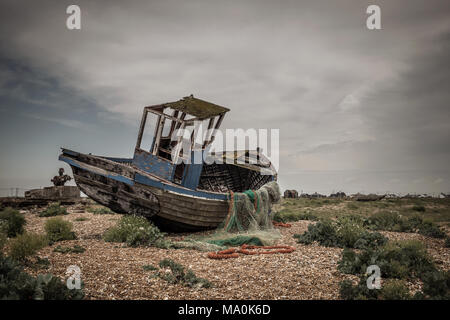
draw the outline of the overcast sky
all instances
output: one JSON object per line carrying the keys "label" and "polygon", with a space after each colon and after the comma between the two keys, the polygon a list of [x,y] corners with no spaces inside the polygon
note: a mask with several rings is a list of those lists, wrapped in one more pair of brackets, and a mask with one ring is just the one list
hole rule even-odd
{"label": "overcast sky", "polygon": [[[280,128],[280,158],[279,181],[282,187],[307,192],[425,192],[429,193],[450,192],[450,76],[450,4],[449,0],[427,1],[317,1],[191,1],[7,1],[0,2],[0,188],[47,186],[59,166],[66,166],[56,159],[62,146],[88,153],[116,156],[132,156],[143,106],[176,100],[189,94],[231,108],[222,127],[227,128]],[[368,30],[366,9],[369,4],[380,5],[382,30]],[[66,9],[72,3],[81,7],[81,30],[68,30]]]}

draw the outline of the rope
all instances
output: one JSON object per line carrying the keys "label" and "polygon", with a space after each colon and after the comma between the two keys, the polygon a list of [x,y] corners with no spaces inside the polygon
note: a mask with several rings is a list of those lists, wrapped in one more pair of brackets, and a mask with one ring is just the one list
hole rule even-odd
{"label": "rope", "polygon": [[[258,246],[243,244],[240,249],[232,248],[216,252],[212,252],[208,253],[208,258],[213,259],[223,259],[236,258],[240,255],[237,254],[240,253],[247,255],[269,254],[284,253],[290,253],[296,250],[294,247],[282,245],[274,246]],[[259,250],[257,251],[249,251],[254,249],[267,249],[264,251]]]}
{"label": "rope", "polygon": [[[290,253],[294,251],[295,249],[294,247],[281,245],[277,246],[259,246],[247,245],[243,244],[239,252],[247,255],[265,254],[286,253]],[[262,251],[248,251],[251,249],[276,249],[278,250]]]}
{"label": "rope", "polygon": [[213,259],[221,259],[236,258],[238,257],[238,253],[236,253],[237,250],[233,248],[229,249],[228,249],[216,252],[212,252],[208,253],[208,258]]}

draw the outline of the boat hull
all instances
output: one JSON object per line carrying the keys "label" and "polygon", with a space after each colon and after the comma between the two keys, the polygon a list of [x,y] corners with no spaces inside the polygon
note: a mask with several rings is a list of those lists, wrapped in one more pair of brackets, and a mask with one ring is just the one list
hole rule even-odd
{"label": "boat hull", "polygon": [[228,212],[228,201],[224,200],[202,198],[177,192],[170,191],[147,185],[138,183],[129,184],[91,171],[77,166],[71,165],[75,181],[82,192],[92,199],[118,213],[135,214],[146,217],[157,225],[161,229],[167,231],[180,232],[197,231],[216,228],[222,223]]}

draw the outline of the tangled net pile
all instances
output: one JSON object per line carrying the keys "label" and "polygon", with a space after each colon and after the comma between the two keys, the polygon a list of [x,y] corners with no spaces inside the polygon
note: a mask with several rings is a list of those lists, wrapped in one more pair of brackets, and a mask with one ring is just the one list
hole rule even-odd
{"label": "tangled net pile", "polygon": [[[280,201],[280,190],[277,183],[274,181],[266,184],[258,190],[250,190],[240,193],[229,192],[229,210],[227,216],[214,234],[202,239],[196,243],[201,242],[216,246],[216,249],[209,251],[215,251],[209,253],[208,257],[213,259],[236,258],[238,253],[249,254],[286,253],[293,251],[293,248],[285,246],[273,246],[274,242],[281,237],[279,230],[275,229],[272,222],[273,213],[271,211],[272,204]],[[248,249],[263,249],[267,251],[258,250],[249,252]],[[228,247],[242,247],[238,249],[225,249]]]}
{"label": "tangled net pile", "polygon": [[272,203],[277,203],[280,199],[280,190],[278,184],[274,181],[273,181],[266,184],[257,190],[248,190],[242,193],[238,193],[230,192],[229,199],[230,202],[228,214],[223,224],[220,228],[227,232],[239,232],[260,229],[269,229],[273,227],[272,222],[271,211],[270,211]]}
{"label": "tangled net pile", "polygon": [[[222,224],[220,224],[215,233],[202,238],[188,239],[176,243],[177,247],[189,248],[204,251],[215,251],[209,253],[208,257],[215,259],[238,257],[238,253],[249,254],[266,254],[270,252],[258,250],[249,253],[247,249],[269,249],[271,253],[285,253],[292,252],[293,248],[285,246],[273,246],[276,240],[280,239],[281,235],[278,229],[275,229],[272,221],[273,215],[271,208],[272,204],[279,202],[281,197],[278,184],[274,181],[266,184],[257,190],[250,190],[240,193],[230,192],[229,197],[229,210],[227,215]],[[238,249],[226,249],[229,247],[241,247]]]}

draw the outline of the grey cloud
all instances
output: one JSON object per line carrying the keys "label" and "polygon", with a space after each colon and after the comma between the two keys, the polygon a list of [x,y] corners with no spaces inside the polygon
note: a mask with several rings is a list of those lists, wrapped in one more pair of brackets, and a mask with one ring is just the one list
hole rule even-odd
{"label": "grey cloud", "polygon": [[[82,11],[82,31],[67,31],[65,27],[67,1],[38,1],[32,2],[2,1],[0,39],[2,54],[25,62],[44,75],[55,78],[63,86],[83,97],[97,107],[92,112],[110,119],[121,119],[127,127],[136,126],[143,105],[174,100],[191,93],[199,97],[230,107],[231,111],[223,125],[232,128],[280,128],[281,154],[280,182],[282,186],[319,188],[320,184],[310,174],[306,181],[288,174],[302,169],[324,172],[316,179],[322,181],[329,170],[349,170],[348,175],[335,180],[345,188],[361,188],[361,176],[368,180],[366,188],[385,188],[384,181],[400,181],[394,188],[406,188],[412,180],[417,180],[414,169],[422,175],[422,189],[432,188],[432,181],[441,178],[440,188],[450,188],[450,173],[444,170],[449,159],[448,58],[450,8],[447,1],[375,1],[381,6],[383,31],[368,31],[365,27],[365,10],[371,1],[181,1],[165,1],[102,2],[78,1]],[[374,168],[386,171],[408,170],[399,177],[387,172],[382,181],[369,171]],[[358,178],[347,180],[353,170],[366,170]],[[436,168],[443,170],[438,178],[431,171]]]}

